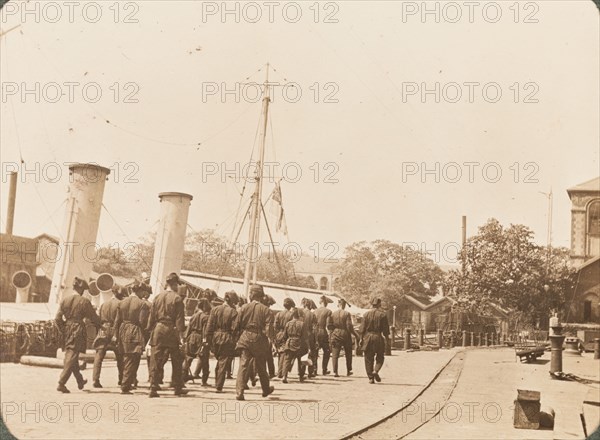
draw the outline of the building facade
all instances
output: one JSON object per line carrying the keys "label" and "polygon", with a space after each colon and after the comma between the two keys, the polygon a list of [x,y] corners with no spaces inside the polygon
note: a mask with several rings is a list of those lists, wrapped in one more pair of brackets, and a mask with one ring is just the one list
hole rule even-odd
{"label": "building facade", "polygon": [[17,293],[15,288],[12,283],[12,278],[16,272],[24,271],[29,274],[32,281],[30,289],[35,291],[36,287],[36,269],[38,264],[37,257],[37,242],[35,239],[13,235],[4,234],[0,234],[0,298],[0,302],[15,302]]}
{"label": "building facade", "polygon": [[567,190],[572,205],[571,210],[571,260],[575,266],[579,266],[592,258],[600,255],[600,177],[590,180]]}
{"label": "building facade", "polygon": [[569,305],[568,318],[569,322],[590,323],[600,323],[600,176],[566,190],[572,203],[571,212],[571,262],[577,270],[575,287],[572,300]]}
{"label": "building facade", "polygon": [[317,290],[328,291],[335,291],[335,284],[338,277],[337,269],[338,261],[330,262],[326,259],[317,259],[312,256],[305,255],[301,255],[298,261],[294,262],[295,275],[303,276],[312,279],[317,287]]}

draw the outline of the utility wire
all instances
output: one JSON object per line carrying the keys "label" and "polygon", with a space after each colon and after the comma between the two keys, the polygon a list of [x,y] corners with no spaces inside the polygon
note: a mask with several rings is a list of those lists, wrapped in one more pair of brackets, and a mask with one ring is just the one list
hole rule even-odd
{"label": "utility wire", "polygon": [[[197,142],[175,142],[153,138],[136,132],[112,121],[90,103],[84,100],[87,106],[108,125],[134,136],[150,142],[167,145],[189,147],[197,147],[203,145],[221,134],[237,122],[253,105],[249,105],[229,123],[220,130],[208,136],[202,140]],[[48,57],[38,43],[37,49],[59,76],[64,77],[64,76],[53,61]],[[35,44],[26,34],[21,31],[21,35],[28,39],[33,44]]]}
{"label": "utility wire", "polygon": [[[102,203],[102,206],[109,216],[125,237],[128,240],[132,243],[135,243],[129,237],[105,205],[106,204]],[[140,255],[139,254],[140,259],[149,270],[151,270],[151,265]]]}

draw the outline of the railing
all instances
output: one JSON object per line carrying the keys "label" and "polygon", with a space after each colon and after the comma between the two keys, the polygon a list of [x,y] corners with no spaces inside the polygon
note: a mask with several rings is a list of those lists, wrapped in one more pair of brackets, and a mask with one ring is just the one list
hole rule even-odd
{"label": "railing", "polygon": [[55,357],[59,344],[60,334],[53,321],[37,321],[33,323],[19,323],[11,321],[2,321],[0,324],[0,362],[18,362],[20,356],[27,354],[32,355]]}
{"label": "railing", "polygon": [[[449,348],[460,346],[469,347],[476,347],[504,345],[510,345],[509,342],[515,339],[515,335],[503,334],[494,330],[486,332],[474,332],[462,331],[458,332],[454,330],[446,331],[439,330],[434,333],[425,333],[424,329],[420,326],[413,326],[402,322],[400,328],[396,327],[394,332],[392,326],[391,331],[393,348],[397,349],[420,348],[424,347]],[[409,330],[410,341],[406,342],[407,330]]]}

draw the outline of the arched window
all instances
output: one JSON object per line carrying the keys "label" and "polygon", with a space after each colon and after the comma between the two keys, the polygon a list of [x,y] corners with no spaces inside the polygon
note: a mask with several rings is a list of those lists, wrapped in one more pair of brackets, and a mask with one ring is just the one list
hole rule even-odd
{"label": "arched window", "polygon": [[600,255],[600,199],[596,199],[589,204],[587,210],[587,225],[588,245],[587,254],[590,256],[595,256]]}
{"label": "arched window", "polygon": [[320,290],[328,290],[328,281],[327,277],[322,276],[320,280]]}
{"label": "arched window", "polygon": [[595,322],[600,319],[600,315],[599,296],[593,293],[587,293],[583,298],[583,311],[583,322]]}
{"label": "arched window", "polygon": [[593,200],[588,206],[588,233],[591,235],[600,235],[600,200]]}

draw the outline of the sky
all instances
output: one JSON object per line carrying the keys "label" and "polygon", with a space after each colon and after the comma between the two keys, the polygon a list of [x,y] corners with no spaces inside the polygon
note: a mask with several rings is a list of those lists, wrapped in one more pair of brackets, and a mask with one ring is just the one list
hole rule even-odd
{"label": "sky", "polygon": [[[93,162],[112,169],[105,190],[98,240],[99,245],[125,244],[157,229],[160,191],[179,191],[193,195],[188,222],[191,232],[209,228],[230,237],[244,182],[243,168],[258,151],[262,102],[254,84],[264,82],[268,64],[273,98],[269,108],[265,159],[271,166],[262,196],[266,199],[280,177],[288,236],[273,231],[279,250],[289,240],[311,256],[339,258],[351,242],[385,239],[422,248],[441,264],[452,264],[461,235],[461,216],[467,216],[467,235],[472,235],[490,218],[530,226],[539,244],[546,244],[548,224],[548,191],[553,191],[552,244],[570,246],[570,202],[565,189],[599,176],[599,59],[598,10],[591,1],[486,2],[362,2],[216,2],[166,1],[49,3],[9,2],[2,10],[0,48],[1,101],[0,136],[2,170],[0,211],[5,229],[9,171],[17,168],[20,172],[14,234],[32,237],[44,232],[61,237],[69,177],[66,162]],[[268,202],[266,211],[272,231],[276,223]],[[247,200],[254,186],[248,182],[244,193]]]}

